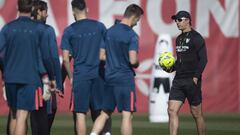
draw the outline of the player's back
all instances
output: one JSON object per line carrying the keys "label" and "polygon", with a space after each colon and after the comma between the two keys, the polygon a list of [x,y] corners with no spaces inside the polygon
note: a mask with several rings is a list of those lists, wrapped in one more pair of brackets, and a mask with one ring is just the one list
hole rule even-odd
{"label": "player's back", "polygon": [[4,35],[6,40],[5,42],[5,46],[4,67],[4,72],[5,82],[10,83],[32,84],[39,84],[40,82],[39,76],[38,61],[38,52],[40,40],[41,32],[40,28],[41,29],[39,24],[33,21],[32,21],[30,17],[19,17],[19,18],[9,23],[5,26],[4,27],[2,31]]}
{"label": "player's back", "polygon": [[[65,39],[67,39],[69,43],[71,52],[74,59],[74,76],[80,76],[75,79],[75,80],[80,79],[82,79],[81,80],[94,78],[98,76],[99,58],[99,52],[100,46],[104,41],[104,35],[106,30],[105,26],[101,23],[97,21],[88,19],[84,19],[76,22],[71,25],[67,28],[65,30],[63,38],[68,37]],[[62,41],[62,48],[65,49],[66,44]],[[63,41],[65,40],[64,38]]]}
{"label": "player's back", "polygon": [[137,37],[136,33],[132,30],[132,28],[124,24],[120,23],[113,26],[109,29],[108,30],[106,34],[105,41],[106,46],[105,47],[107,56],[106,57],[106,81],[110,84],[116,85],[127,84],[132,85],[134,80],[134,71],[130,65],[129,56],[129,52],[132,48],[132,45],[136,46],[136,51],[138,44],[136,43],[131,42],[133,41],[137,41]]}

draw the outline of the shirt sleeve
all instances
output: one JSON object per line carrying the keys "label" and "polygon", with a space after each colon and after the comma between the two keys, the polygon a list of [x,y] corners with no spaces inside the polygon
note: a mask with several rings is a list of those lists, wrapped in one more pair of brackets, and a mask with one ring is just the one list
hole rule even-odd
{"label": "shirt sleeve", "polygon": [[39,49],[38,52],[38,57],[39,71],[41,75],[43,75],[47,73],[46,69],[45,68],[43,63],[41,53]]}
{"label": "shirt sleeve", "polygon": [[71,31],[69,26],[68,28],[65,29],[62,37],[61,45],[61,49],[64,50],[70,50],[68,51],[73,52],[71,51],[70,40],[70,35]]}
{"label": "shirt sleeve", "polygon": [[103,37],[100,44],[100,48],[106,49],[105,48],[105,38],[107,30],[105,26],[103,25],[105,24],[99,23],[100,24],[99,28],[100,26],[102,37]]}
{"label": "shirt sleeve", "polygon": [[196,45],[196,49],[199,60],[197,68],[195,72],[194,77],[200,78],[204,70],[208,60],[207,59],[207,51],[204,39],[200,36],[198,36],[194,38],[194,44]]}
{"label": "shirt sleeve", "polygon": [[1,40],[0,45],[0,49],[1,51],[4,47],[6,43],[6,40],[3,29],[0,33],[0,42]]}
{"label": "shirt sleeve", "polygon": [[6,38],[5,32],[6,28],[7,27],[3,27],[2,31],[0,33],[0,69],[3,73],[3,64],[5,53]]}
{"label": "shirt sleeve", "polygon": [[56,35],[54,29],[51,27],[49,27],[49,41],[51,49],[51,53],[53,58],[53,63],[55,71],[56,79],[57,87],[59,90],[63,90],[62,78],[61,73],[61,66],[59,58],[58,48],[56,39]]}
{"label": "shirt sleeve", "polygon": [[129,51],[133,50],[138,52],[138,45],[139,47],[138,42],[138,37],[135,33],[134,37],[133,35],[130,40]]}
{"label": "shirt sleeve", "polygon": [[48,40],[49,34],[49,32],[48,31],[43,29],[44,30],[40,30],[40,51],[43,63],[46,70],[48,74],[50,80],[55,80],[55,75],[53,62],[53,58],[51,52],[51,48],[49,44],[49,38]]}

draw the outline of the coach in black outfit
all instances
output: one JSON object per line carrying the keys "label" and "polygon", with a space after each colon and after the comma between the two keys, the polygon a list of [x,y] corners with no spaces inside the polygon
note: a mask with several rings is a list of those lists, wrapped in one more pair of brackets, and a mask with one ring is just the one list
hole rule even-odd
{"label": "coach in black outfit", "polygon": [[169,129],[170,135],[177,135],[177,131],[179,123],[178,116],[179,111],[185,100],[187,97],[190,107],[191,113],[196,123],[198,135],[205,135],[205,127],[202,109],[202,105],[201,78],[202,74],[207,63],[207,53],[206,49],[205,42],[202,36],[191,27],[191,18],[190,14],[186,11],[179,11],[177,14],[170,17],[176,22],[178,29],[183,32],[177,37],[176,42],[176,49],[177,59],[173,68],[169,72],[176,71],[176,75],[173,81],[172,87],[170,91],[168,107],[169,121]]}

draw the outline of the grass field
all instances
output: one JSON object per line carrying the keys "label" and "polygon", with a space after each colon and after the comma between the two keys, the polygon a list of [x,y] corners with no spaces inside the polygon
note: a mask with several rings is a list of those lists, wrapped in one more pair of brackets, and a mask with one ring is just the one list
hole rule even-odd
{"label": "grass field", "polygon": [[[206,134],[209,135],[240,135],[240,114],[207,114],[206,116],[205,114],[206,124],[206,129],[207,127]],[[166,124],[154,123],[149,123],[147,114],[135,114],[134,118],[133,119],[133,135],[168,135],[168,125]],[[52,135],[73,135],[73,129],[72,116],[69,114],[58,114],[56,117],[52,130]],[[194,121],[193,120],[190,115],[181,115],[180,120],[179,135],[195,135],[197,134]],[[120,135],[120,122],[121,116],[117,115],[113,115],[113,119],[112,132],[113,135]],[[6,135],[5,130],[7,118],[4,116],[0,116],[0,135]],[[89,117],[87,118],[88,132],[89,134],[90,130],[92,123]]]}

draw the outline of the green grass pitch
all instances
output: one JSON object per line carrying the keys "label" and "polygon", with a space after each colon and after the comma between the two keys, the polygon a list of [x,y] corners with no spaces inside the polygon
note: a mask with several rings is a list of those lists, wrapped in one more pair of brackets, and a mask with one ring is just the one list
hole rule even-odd
{"label": "green grass pitch", "polygon": [[[205,115],[206,125],[206,134],[209,135],[240,135],[240,116],[239,112],[234,114],[207,114]],[[148,114],[139,114],[135,113],[133,119],[133,135],[168,135],[168,124],[166,123],[150,123],[148,119]],[[51,135],[74,135],[73,130],[73,125],[72,118],[71,114],[57,114],[51,133],[53,134]],[[184,114],[186,115],[180,115],[180,120],[179,135],[197,135],[197,131],[196,130],[194,121],[190,115]],[[112,135],[120,135],[120,128],[121,116],[119,115],[113,115]],[[5,135],[6,122],[7,120],[6,116],[0,116],[0,135]],[[92,123],[88,115],[87,120],[88,134],[89,134],[91,127]],[[30,135],[30,131],[29,130],[29,135]]]}

